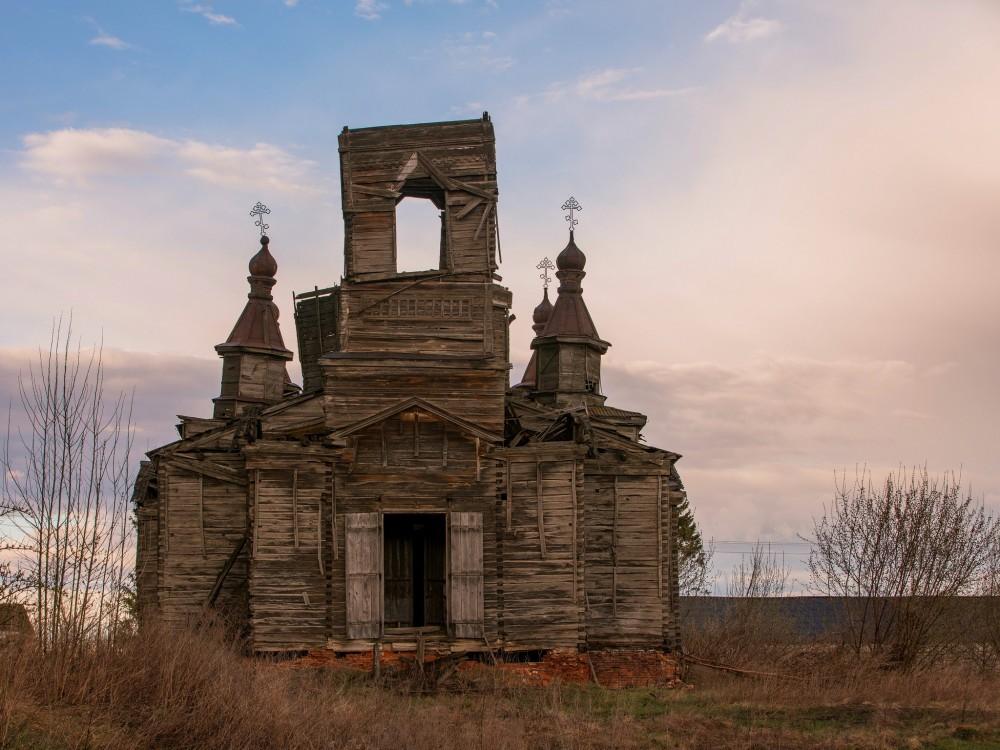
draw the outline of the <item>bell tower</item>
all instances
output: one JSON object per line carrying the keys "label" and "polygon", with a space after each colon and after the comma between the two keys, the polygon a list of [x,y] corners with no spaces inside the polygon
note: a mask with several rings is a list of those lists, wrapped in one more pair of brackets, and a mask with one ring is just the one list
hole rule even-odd
{"label": "bell tower", "polygon": [[[484,428],[502,434],[507,376],[507,322],[511,293],[499,284],[496,206],[498,197],[494,132],[488,113],[476,120],[353,129],[345,127],[339,137],[344,223],[344,277],[338,293],[337,349],[320,357],[329,426],[338,427],[411,396],[421,398]],[[399,235],[395,209],[405,199],[429,200],[440,213],[441,231],[435,239],[437,268],[405,272],[397,268],[398,250],[412,238]]]}

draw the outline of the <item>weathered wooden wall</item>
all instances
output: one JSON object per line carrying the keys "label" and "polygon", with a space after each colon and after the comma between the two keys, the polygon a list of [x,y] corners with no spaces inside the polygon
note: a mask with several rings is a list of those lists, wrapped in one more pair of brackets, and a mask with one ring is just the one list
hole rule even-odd
{"label": "weathered wooden wall", "polygon": [[319,365],[319,358],[328,352],[339,350],[339,287],[319,289],[295,295],[295,323],[298,345],[298,356],[302,370],[303,384],[303,391],[307,393],[322,390],[322,372]]}
{"label": "weathered wooden wall", "polygon": [[[158,512],[158,564],[157,595],[160,617],[167,623],[187,623],[200,616],[224,567],[246,534],[247,525],[246,484],[240,480],[245,476],[242,455],[231,452],[207,452],[200,454],[174,454],[159,461],[157,480],[160,492]],[[217,596],[216,607],[237,621],[243,619],[246,602],[247,554],[245,550],[234,562]]]}
{"label": "weathered wooden wall", "polygon": [[483,595],[483,624],[485,640],[480,633],[471,638],[469,627],[459,628],[455,639],[459,647],[483,648],[486,642],[495,643],[499,636],[497,625],[496,475],[494,462],[484,457],[489,446],[455,426],[426,414],[410,412],[393,416],[352,436],[349,448],[335,468],[335,491],[331,500],[336,516],[335,529],[331,527],[333,554],[330,564],[330,647],[347,650],[367,648],[370,637],[350,639],[346,609],[347,587],[346,549],[347,545],[346,521],[351,514],[438,513],[448,516],[460,513],[474,513],[482,515]]}
{"label": "weathered wooden wall", "polygon": [[585,554],[584,562],[587,609],[587,642],[590,647],[627,646],[657,647],[663,645],[665,622],[670,619],[667,584],[670,573],[668,558],[671,517],[668,496],[662,489],[663,476],[648,469],[629,466],[627,461],[618,466],[608,466],[606,462],[588,461],[584,497]]}
{"label": "weathered wooden wall", "polygon": [[290,444],[271,445],[268,441],[259,441],[247,449],[247,468],[251,475],[252,509],[252,560],[249,587],[253,648],[258,651],[307,649],[325,646],[328,627],[328,598],[327,575],[329,509],[324,514],[325,497],[329,496],[329,465],[323,448],[308,449]]}
{"label": "weathered wooden wall", "polygon": [[141,618],[154,617],[158,610],[159,544],[159,497],[146,481],[145,487],[136,499],[137,503],[136,512],[137,533],[136,554],[136,573],[137,607]]}
{"label": "weathered wooden wall", "polygon": [[387,281],[345,285],[341,291],[339,340],[344,351],[361,352],[421,352],[445,355],[503,355],[503,325],[510,302],[510,292],[500,286],[490,283],[426,279],[416,282]]}
{"label": "weathered wooden wall", "polygon": [[504,397],[506,370],[488,361],[452,360],[430,356],[384,356],[373,358],[334,355],[323,360],[323,366],[326,373],[325,394],[326,413],[329,426],[338,428],[383,410],[413,396],[419,396],[465,420],[472,422],[489,431],[502,435],[504,423]]}
{"label": "weathered wooden wall", "polygon": [[582,567],[583,536],[582,517],[582,464],[578,459],[579,447],[574,443],[548,444],[501,451],[507,460],[502,476],[506,499],[498,508],[499,523],[504,532],[500,536],[500,556],[501,624],[504,646],[510,649],[575,648],[583,645],[585,634],[583,625],[584,579]]}

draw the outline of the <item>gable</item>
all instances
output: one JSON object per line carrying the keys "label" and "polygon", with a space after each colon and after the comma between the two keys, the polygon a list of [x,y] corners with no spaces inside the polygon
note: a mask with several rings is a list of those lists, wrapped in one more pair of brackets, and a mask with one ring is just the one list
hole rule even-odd
{"label": "gable", "polygon": [[475,474],[480,467],[477,459],[481,438],[462,429],[453,422],[416,407],[397,412],[354,432],[346,438],[353,444],[355,467],[371,469],[383,469],[388,472],[401,469],[444,470],[454,474]]}

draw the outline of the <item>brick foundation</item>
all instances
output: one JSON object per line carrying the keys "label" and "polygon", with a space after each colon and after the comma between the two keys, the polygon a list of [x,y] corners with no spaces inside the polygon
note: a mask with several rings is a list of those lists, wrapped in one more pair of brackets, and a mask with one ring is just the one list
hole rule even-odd
{"label": "brick foundation", "polygon": [[[538,662],[502,661],[494,666],[487,661],[470,660],[462,663],[460,670],[465,673],[495,669],[526,685],[545,686],[557,681],[565,683],[593,683],[595,677],[602,687],[616,689],[620,688],[660,686],[673,687],[681,684],[679,664],[674,655],[657,650],[616,649],[584,652],[565,650],[548,651]],[[372,671],[372,654],[367,652],[338,655],[330,651],[316,651],[286,664],[292,668],[322,667],[341,668],[368,672]],[[390,670],[416,658],[412,651],[401,652],[385,649],[381,656],[381,669]],[[436,657],[428,654],[424,661],[433,661]]]}

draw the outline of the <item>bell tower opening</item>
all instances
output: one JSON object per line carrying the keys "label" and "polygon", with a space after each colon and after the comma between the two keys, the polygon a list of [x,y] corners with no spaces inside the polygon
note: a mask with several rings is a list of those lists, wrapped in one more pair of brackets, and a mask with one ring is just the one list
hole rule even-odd
{"label": "bell tower opening", "polygon": [[396,260],[396,273],[415,272],[439,269],[443,242],[443,220],[442,213],[431,199],[419,197],[405,197],[397,204],[395,214]]}

